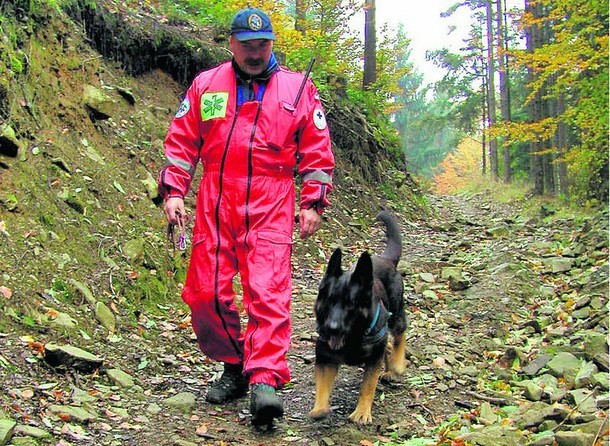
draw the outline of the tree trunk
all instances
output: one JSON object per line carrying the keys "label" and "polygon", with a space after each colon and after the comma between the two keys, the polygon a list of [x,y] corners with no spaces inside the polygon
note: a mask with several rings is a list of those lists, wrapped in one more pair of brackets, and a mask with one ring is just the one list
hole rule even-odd
{"label": "tree trunk", "polygon": [[482,97],[482,124],[483,128],[482,137],[482,175],[485,176],[487,168],[487,143],[486,139],[487,111],[486,99],[487,93],[487,81],[485,72],[486,68],[485,60],[486,59],[482,58],[483,63],[482,88],[483,92]]}
{"label": "tree trunk", "polygon": [[[542,158],[540,154],[541,145],[539,141],[535,141],[530,144],[530,162],[531,178],[534,188],[534,194],[539,195],[543,195],[544,191],[544,176]],[[528,52],[533,52],[540,44],[541,40],[539,26],[534,23],[526,29],[526,48]],[[528,106],[530,122],[539,122],[542,116],[542,95],[538,91]],[[525,10],[533,15],[534,18],[540,18],[540,13],[539,6],[535,0],[525,0]],[[532,83],[535,77],[534,69],[528,67],[528,72],[527,76],[528,84]]]}
{"label": "tree trunk", "polygon": [[[545,194],[552,195],[556,195],[556,175],[555,162],[557,154],[553,149],[551,138],[546,138],[542,143],[544,155],[543,159],[544,183]],[[542,113],[541,120],[551,117],[554,105],[552,101],[547,95],[547,85],[555,81],[552,75],[550,80],[546,81],[541,93],[542,95]],[[540,48],[551,41],[552,34],[551,25],[547,18],[540,28]],[[548,15],[544,5],[541,4],[536,7],[540,9],[540,17],[543,18]]]}
{"label": "tree trunk", "polygon": [[375,0],[365,0],[365,17],[364,40],[364,64],[363,87],[365,89],[376,81],[376,36],[375,13]]}
{"label": "tree trunk", "polygon": [[[568,199],[570,195],[569,190],[569,184],[567,166],[565,157],[567,150],[568,143],[567,140],[567,126],[561,119],[558,124],[556,135],[556,148],[557,146],[559,156],[557,162],[559,186],[559,192],[564,199]],[[557,100],[557,107],[556,112],[559,117],[565,112],[565,98],[564,94],[560,94]]]}
{"label": "tree trunk", "polygon": [[[507,57],[507,53],[505,43],[505,39],[504,16],[502,4],[503,0],[497,0],[497,6],[496,19],[497,27],[496,32],[498,49],[497,53],[499,73],[500,100],[501,118],[502,122],[508,122],[511,120],[510,105],[509,83]],[[506,184],[511,182],[511,160],[510,147],[506,144],[502,144],[503,164],[503,180]]]}
{"label": "tree trunk", "polygon": [[[488,117],[489,127],[495,126],[496,120],[495,84],[494,79],[494,62],[493,39],[493,14],[491,0],[486,0],[487,18],[486,16],[487,26],[487,76],[488,92],[487,96],[488,110]],[[498,151],[497,139],[489,137],[490,157],[490,167],[493,181],[499,179]]]}
{"label": "tree trunk", "polygon": [[308,7],[309,0],[296,0],[295,5],[296,14],[295,21],[295,30],[299,32],[303,35],[305,34],[307,28],[306,25],[306,14]]}

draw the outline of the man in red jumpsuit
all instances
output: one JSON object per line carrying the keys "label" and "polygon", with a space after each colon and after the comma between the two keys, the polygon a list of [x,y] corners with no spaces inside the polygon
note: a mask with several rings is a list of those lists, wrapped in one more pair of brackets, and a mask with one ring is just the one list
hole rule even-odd
{"label": "man in red jumpsuit", "polygon": [[[290,344],[291,256],[295,206],[294,172],[300,176],[299,230],[301,239],[311,236],[319,227],[323,209],[329,205],[327,195],[332,189],[331,177],[334,166],[330,137],[322,105],[313,82],[302,75],[279,66],[272,51],[275,38],[269,17],[261,10],[249,8],[236,13],[231,26],[230,47],[233,59],[199,74],[191,85],[170,126],[165,143],[166,165],[159,175],[159,190],[165,198],[164,211],[169,222],[176,225],[186,214],[183,199],[189,190],[198,161],[202,164],[203,175],[198,188],[190,263],[182,296],[191,309],[192,323],[201,350],[209,357],[224,363],[223,375],[207,390],[206,401],[222,403],[244,396],[250,387],[252,424],[268,424],[283,414],[283,404],[275,391],[291,379],[286,356]],[[242,282],[244,323],[240,324],[240,312],[234,301],[233,279],[238,272]]]}

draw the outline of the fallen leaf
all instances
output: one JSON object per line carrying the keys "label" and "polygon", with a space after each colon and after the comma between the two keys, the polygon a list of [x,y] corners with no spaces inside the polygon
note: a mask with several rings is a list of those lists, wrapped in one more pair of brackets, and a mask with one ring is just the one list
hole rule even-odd
{"label": "fallen leaf", "polygon": [[437,367],[444,367],[446,364],[446,360],[442,357],[438,356],[440,357],[436,357],[433,361],[433,365]]}
{"label": "fallen leaf", "polygon": [[56,382],[49,382],[37,386],[36,389],[39,390],[43,391],[45,390],[49,390],[57,386],[59,384]]}
{"label": "fallen leaf", "polygon": [[[0,286],[0,294],[1,294],[7,299],[11,298],[11,297],[13,293],[11,289],[5,286]],[[1,229],[3,228],[0,228],[0,232],[5,232]]]}
{"label": "fallen leaf", "polygon": [[190,320],[188,321],[184,321],[179,324],[179,327],[182,329],[190,329],[191,327],[191,325]]}
{"label": "fallen leaf", "polygon": [[43,354],[45,349],[44,345],[40,342],[32,340],[28,342],[28,346],[32,352],[38,353],[39,354]]}
{"label": "fallen leaf", "polygon": [[415,418],[423,425],[426,425],[427,423],[426,419],[421,415],[419,414],[415,414]]}
{"label": "fallen leaf", "polygon": [[58,311],[53,309],[49,309],[46,314],[52,319],[56,319],[59,315],[59,313]]}
{"label": "fallen leaf", "polygon": [[125,194],[125,190],[123,188],[120,183],[119,184],[116,180],[113,182],[113,186],[120,192],[124,194]]}
{"label": "fallen leaf", "polygon": [[196,435],[201,436],[205,436],[209,433],[208,432],[209,429],[207,424],[202,424],[198,426],[196,430]]}

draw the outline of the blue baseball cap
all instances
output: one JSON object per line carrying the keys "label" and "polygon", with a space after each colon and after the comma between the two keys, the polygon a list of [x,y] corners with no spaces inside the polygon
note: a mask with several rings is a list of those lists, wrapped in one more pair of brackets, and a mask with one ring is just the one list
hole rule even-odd
{"label": "blue baseball cap", "polygon": [[261,10],[253,8],[249,8],[238,11],[232,20],[230,34],[235,36],[236,39],[240,41],[245,41],[259,39],[275,40],[276,38],[274,34],[269,16]]}

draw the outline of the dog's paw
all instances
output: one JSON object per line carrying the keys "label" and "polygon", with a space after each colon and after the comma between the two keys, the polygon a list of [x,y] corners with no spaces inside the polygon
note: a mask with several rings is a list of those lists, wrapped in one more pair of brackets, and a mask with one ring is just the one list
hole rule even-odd
{"label": "dog's paw", "polygon": [[357,407],[354,411],[349,417],[350,421],[357,424],[362,425],[372,424],[372,416],[370,408],[365,409],[361,409]]}
{"label": "dog's paw", "polygon": [[385,371],[380,377],[380,379],[383,383],[388,384],[397,384],[400,378],[400,374],[396,373],[392,371]]}
{"label": "dog's paw", "polygon": [[326,418],[330,413],[330,409],[328,408],[314,408],[308,413],[308,417],[314,420],[320,420]]}

